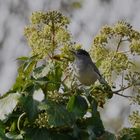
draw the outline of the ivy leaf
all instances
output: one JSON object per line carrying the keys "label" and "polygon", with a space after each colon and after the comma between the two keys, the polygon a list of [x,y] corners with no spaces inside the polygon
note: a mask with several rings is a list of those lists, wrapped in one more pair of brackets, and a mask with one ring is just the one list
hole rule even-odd
{"label": "ivy leaf", "polygon": [[106,131],[102,136],[100,136],[101,139],[106,140],[117,140],[116,136],[115,135],[111,133]]}
{"label": "ivy leaf", "polygon": [[39,104],[39,109],[42,110],[46,110],[48,118],[48,123],[50,126],[51,127],[57,127],[62,126],[69,125],[69,126],[73,124],[75,118],[74,118],[73,114],[68,112],[64,105],[54,103],[54,102],[49,101],[45,103],[44,103],[40,105]]}
{"label": "ivy leaf", "polygon": [[38,78],[43,77],[47,75],[49,71],[49,69],[47,65],[42,65],[38,67],[33,70],[33,74],[35,78]]}
{"label": "ivy leaf", "polygon": [[35,79],[33,79],[36,84],[42,85],[46,85],[49,81],[49,79],[45,76],[46,77],[42,77]]}
{"label": "ivy leaf", "polygon": [[47,130],[49,129],[43,128],[39,128],[41,129],[35,128],[27,128],[26,130],[25,139],[32,140],[75,140],[73,137],[68,134],[66,134],[62,133],[62,134],[55,131],[55,132]]}
{"label": "ivy leaf", "polygon": [[99,112],[97,111],[98,112],[94,112],[92,115],[92,117],[86,119],[86,122],[87,128],[91,136],[94,134],[96,137],[99,137],[105,132],[103,124],[101,119],[100,116]]}
{"label": "ivy leaf", "polygon": [[18,75],[16,79],[16,81],[13,87],[13,90],[18,91],[16,90],[21,91],[26,84],[27,82],[28,84],[31,74],[31,73],[33,70],[37,62],[36,61],[35,57],[32,57],[30,58],[21,65],[18,69]]}
{"label": "ivy leaf", "polygon": [[93,114],[95,115],[90,118],[87,118],[86,121],[87,129],[89,133],[90,136],[94,135],[93,136],[95,135],[96,137],[100,137],[105,131],[101,120],[99,114],[100,113],[95,113],[97,114]]}
{"label": "ivy leaf", "polygon": [[26,112],[28,117],[30,121],[34,119],[35,119],[35,118],[37,115],[38,111],[37,107],[38,103],[36,100],[34,100],[32,96],[28,96],[26,97],[22,97],[21,101],[22,100],[23,107],[25,111]]}
{"label": "ivy leaf", "polygon": [[5,97],[1,99],[0,100],[0,120],[2,120],[7,119],[9,114],[12,113],[13,110],[16,106],[19,100],[20,94],[18,93],[11,93]]}
{"label": "ivy leaf", "polygon": [[0,121],[0,140],[8,140],[10,139],[6,138],[5,133],[5,127],[2,121]]}
{"label": "ivy leaf", "polygon": [[25,139],[30,140],[45,140],[50,138],[50,135],[47,129],[41,128],[43,129],[33,128],[28,128],[24,131],[26,132],[25,135]]}
{"label": "ivy leaf", "polygon": [[50,82],[50,83],[47,84],[47,88],[49,91],[58,90],[59,90],[61,84],[62,70],[59,63],[55,63],[53,67],[51,69],[47,76]]}
{"label": "ivy leaf", "polygon": [[74,106],[76,98],[74,94],[69,100],[68,104],[67,105],[67,110],[71,112],[72,111],[73,111]]}
{"label": "ivy leaf", "polygon": [[[88,131],[84,129],[82,129],[76,125],[74,125],[73,130],[73,134],[72,135],[76,138],[80,140],[90,140],[89,137]],[[84,127],[85,127],[85,126],[84,125]]]}
{"label": "ivy leaf", "polygon": [[9,132],[5,134],[6,137],[13,140],[13,139],[16,140],[23,139],[23,138],[22,134],[19,134],[15,132]]}
{"label": "ivy leaf", "polygon": [[26,76],[26,77],[30,76],[30,75],[33,70],[33,69],[35,66],[37,62],[35,58],[33,57],[31,57],[28,62],[27,60],[23,65],[23,71]]}
{"label": "ivy leaf", "polygon": [[18,58],[17,59],[17,60],[26,61],[30,58],[28,57],[23,56]]}
{"label": "ivy leaf", "polygon": [[67,105],[67,109],[69,112],[73,112],[75,115],[75,116],[79,117],[83,117],[83,114],[84,116],[87,111],[88,107],[88,105],[86,99],[84,97],[77,95],[73,95],[70,99]]}
{"label": "ivy leaf", "polygon": [[21,97],[20,100],[23,107],[23,108],[27,114],[28,117],[30,121],[35,119],[37,115],[38,111],[38,106],[39,102],[33,98],[33,96],[34,92],[39,88],[37,88],[33,85],[32,84],[29,88],[28,86],[28,90],[27,88],[26,91],[28,94],[24,96]]}

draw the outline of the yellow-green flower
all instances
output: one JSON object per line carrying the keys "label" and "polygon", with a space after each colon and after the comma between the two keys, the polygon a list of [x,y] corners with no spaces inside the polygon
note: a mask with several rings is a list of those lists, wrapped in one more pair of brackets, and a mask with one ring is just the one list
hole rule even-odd
{"label": "yellow-green flower", "polygon": [[123,37],[124,36],[129,36],[129,35],[131,32],[131,28],[132,28],[128,23],[124,22],[119,22],[116,24],[115,25],[113,28],[114,32],[119,35]]}
{"label": "yellow-green flower", "polygon": [[137,40],[133,39],[130,46],[131,52],[134,53],[140,54],[140,40]]}

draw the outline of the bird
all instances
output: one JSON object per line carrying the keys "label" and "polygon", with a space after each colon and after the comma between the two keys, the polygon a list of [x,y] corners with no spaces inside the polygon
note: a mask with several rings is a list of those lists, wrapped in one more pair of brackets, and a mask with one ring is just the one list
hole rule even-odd
{"label": "bird", "polygon": [[80,82],[82,84],[86,86],[89,86],[93,84],[94,84],[98,79],[101,84],[107,84],[106,80],[104,79],[100,73],[100,72],[95,64],[92,60],[88,52],[82,49],[77,49],[79,50],[70,50],[73,55],[74,55],[74,59],[73,66],[74,74]]}

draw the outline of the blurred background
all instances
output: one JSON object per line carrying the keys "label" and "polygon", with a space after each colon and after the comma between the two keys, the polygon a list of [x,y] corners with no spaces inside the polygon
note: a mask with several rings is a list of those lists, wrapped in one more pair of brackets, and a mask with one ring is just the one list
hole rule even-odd
{"label": "blurred background", "polygon": [[[140,1],[138,0],[77,0],[4,0],[0,0],[0,94],[2,95],[10,89],[14,82],[17,74],[17,68],[18,64],[17,63],[16,58],[22,56],[29,56],[30,49],[23,35],[23,30],[26,25],[29,24],[29,18],[32,12],[37,11],[59,10],[60,11],[71,19],[71,23],[69,28],[73,36],[73,40],[78,42],[82,44],[88,51],[92,43],[94,37],[102,26],[107,24],[111,25],[120,20],[124,20],[130,23],[136,30],[140,31]],[[128,99],[121,97],[116,95],[106,104],[104,109],[100,109],[101,111],[101,116],[105,126],[107,130],[116,133],[123,127],[129,127],[128,116],[134,107],[130,106],[130,103]]]}

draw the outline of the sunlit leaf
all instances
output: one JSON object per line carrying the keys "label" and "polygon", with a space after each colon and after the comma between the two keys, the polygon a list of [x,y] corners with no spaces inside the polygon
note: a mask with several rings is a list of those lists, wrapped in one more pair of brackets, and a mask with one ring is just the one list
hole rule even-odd
{"label": "sunlit leaf", "polygon": [[76,96],[74,94],[70,99],[67,105],[68,112],[69,110],[71,112],[73,109],[75,104]]}
{"label": "sunlit leaf", "polygon": [[34,82],[40,85],[43,85],[48,83],[49,81],[50,80],[46,77],[39,77],[41,78],[34,79]]}
{"label": "sunlit leaf", "polygon": [[62,70],[59,64],[60,63],[55,63],[53,67],[52,66],[51,70],[47,76],[50,82],[49,84],[48,82],[47,89],[51,91],[55,90],[59,90],[61,83]]}
{"label": "sunlit leaf", "polygon": [[37,89],[36,89],[33,94],[33,99],[40,102],[43,100],[45,95],[44,94],[41,88]]}
{"label": "sunlit leaf", "polygon": [[16,140],[23,139],[23,136],[22,135],[15,132],[9,132],[5,134],[7,138],[14,140]]}
{"label": "sunlit leaf", "polygon": [[4,98],[0,99],[0,120],[3,120],[7,118],[10,113],[12,113],[13,110],[16,106],[19,100],[20,94],[18,93],[12,93],[10,94]]}
{"label": "sunlit leaf", "polygon": [[17,58],[17,60],[25,61],[29,59],[29,57],[26,57],[25,56]]}
{"label": "sunlit leaf", "polygon": [[[42,65],[38,67],[33,70],[35,78],[36,76],[39,77],[43,77],[48,73],[48,71],[46,72],[45,74],[45,67],[46,69],[47,66],[46,65]],[[44,73],[45,75],[43,75]]]}
{"label": "sunlit leaf", "polygon": [[37,62],[36,61],[34,57],[32,57],[30,58],[21,65],[18,69],[18,76],[17,76],[15,84],[13,86],[13,90],[16,90],[20,91],[24,88],[25,84],[29,82],[30,80],[29,79],[33,70],[33,69],[35,66]]}

